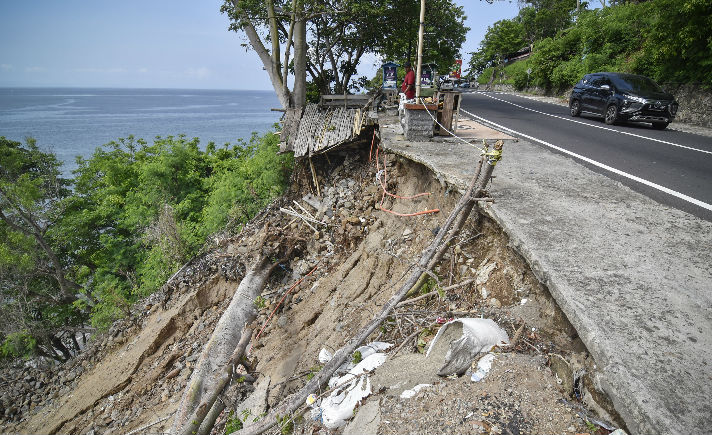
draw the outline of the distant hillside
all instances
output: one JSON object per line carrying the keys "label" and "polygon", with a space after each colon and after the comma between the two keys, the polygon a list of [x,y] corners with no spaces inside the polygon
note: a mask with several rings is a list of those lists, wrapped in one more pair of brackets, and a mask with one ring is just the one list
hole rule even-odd
{"label": "distant hillside", "polygon": [[[478,83],[508,83],[519,89],[535,86],[550,92],[556,92],[570,87],[586,73],[598,71],[620,71],[646,75],[661,83],[698,84],[707,89],[712,88],[712,4],[709,0],[679,0],[619,1],[608,7],[577,12],[569,0],[531,0],[515,19],[499,21],[489,28],[479,50],[473,54],[470,64],[470,74],[478,76]],[[512,55],[528,45],[532,48],[530,57],[516,62],[508,62]],[[558,13],[558,21],[543,19]],[[567,19],[568,26],[561,26]]]}

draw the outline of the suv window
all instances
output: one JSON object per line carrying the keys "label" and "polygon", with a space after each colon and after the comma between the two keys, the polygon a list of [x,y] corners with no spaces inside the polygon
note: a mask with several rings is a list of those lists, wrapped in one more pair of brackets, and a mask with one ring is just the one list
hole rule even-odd
{"label": "suv window", "polygon": [[632,75],[622,75],[620,76],[612,76],[611,78],[616,85],[621,91],[644,92],[663,92],[661,88],[653,81],[647,77]]}
{"label": "suv window", "polygon": [[591,82],[590,85],[595,87],[599,87],[604,84],[608,84],[608,82],[606,78],[602,76],[595,76]]}

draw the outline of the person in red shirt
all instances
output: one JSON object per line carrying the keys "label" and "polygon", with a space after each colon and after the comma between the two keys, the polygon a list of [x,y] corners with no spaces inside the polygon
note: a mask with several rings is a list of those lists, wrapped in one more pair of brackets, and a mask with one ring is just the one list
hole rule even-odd
{"label": "person in red shirt", "polygon": [[407,99],[413,99],[415,96],[415,74],[411,66],[410,62],[406,61],[404,65],[406,72],[404,80],[402,84],[401,89],[405,94]]}

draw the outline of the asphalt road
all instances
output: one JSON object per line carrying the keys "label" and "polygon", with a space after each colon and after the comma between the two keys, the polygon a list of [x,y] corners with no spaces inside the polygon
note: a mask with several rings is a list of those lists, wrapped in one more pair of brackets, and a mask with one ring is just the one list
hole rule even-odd
{"label": "asphalt road", "polygon": [[662,204],[677,208],[712,222],[712,138],[673,130],[674,122],[664,131],[655,130],[648,124],[627,124],[608,126],[599,118],[585,114],[580,117],[571,117],[567,107],[539,101],[516,95],[493,92],[462,93],[461,113],[512,135],[570,156],[594,170],[615,179]]}

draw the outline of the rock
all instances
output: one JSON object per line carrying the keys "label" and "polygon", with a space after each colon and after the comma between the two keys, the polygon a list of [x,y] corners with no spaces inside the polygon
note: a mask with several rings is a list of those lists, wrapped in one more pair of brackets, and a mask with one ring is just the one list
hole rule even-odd
{"label": "rock", "polygon": [[346,219],[346,220],[349,224],[354,225],[359,225],[361,222],[359,218],[355,216],[351,216]]}
{"label": "rock", "polygon": [[496,262],[492,262],[483,267],[481,264],[476,278],[476,284],[479,285],[486,283],[492,271],[496,268],[497,264]]}
{"label": "rock", "polygon": [[502,306],[500,301],[496,298],[491,298],[489,301],[489,305],[495,308],[499,308]]}
{"label": "rock", "polygon": [[574,389],[574,383],[573,372],[569,363],[560,354],[549,354],[549,362],[551,370],[555,374],[557,381],[565,394],[570,397],[573,395]]}

